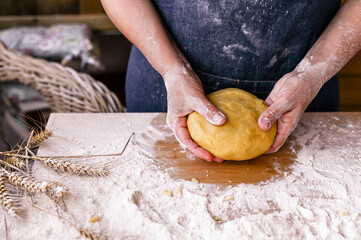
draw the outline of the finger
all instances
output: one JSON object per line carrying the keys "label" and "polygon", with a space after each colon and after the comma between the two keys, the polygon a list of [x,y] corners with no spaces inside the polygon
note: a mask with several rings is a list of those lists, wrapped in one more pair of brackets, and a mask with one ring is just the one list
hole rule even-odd
{"label": "finger", "polygon": [[171,126],[173,126],[172,122],[168,116],[167,117],[167,125],[172,129],[177,140],[181,145],[184,148],[188,150],[192,153],[198,157],[207,161],[223,162],[224,160],[220,158],[218,158],[214,156],[206,150],[201,147],[195,142],[194,142],[190,136],[187,126],[186,122],[186,118],[179,118],[174,125],[174,128]]}
{"label": "finger", "polygon": [[194,110],[198,112],[201,115],[208,121],[212,124],[215,125],[222,125],[226,122],[226,118],[225,115],[210,102],[205,98],[201,101],[200,101],[199,105],[194,108]]}
{"label": "finger", "polygon": [[220,163],[224,161],[223,159],[216,157],[214,157],[213,160],[215,162],[220,162]]}
{"label": "finger", "polygon": [[175,135],[178,141],[185,146],[185,148],[198,157],[207,161],[211,162],[214,158],[214,156],[209,152],[201,147],[191,139],[186,123],[186,118],[179,118],[176,123],[175,126]]}
{"label": "finger", "polygon": [[275,102],[264,111],[260,116],[258,120],[258,124],[261,129],[265,131],[268,131],[277,120],[285,113],[291,110],[289,105],[284,100],[280,100]]}
{"label": "finger", "polygon": [[275,139],[271,147],[267,150],[266,154],[276,152],[282,147],[289,135],[288,126],[289,125],[282,122],[284,121],[280,120],[278,122],[278,127]]}
{"label": "finger", "polygon": [[265,153],[266,154],[277,152],[284,144],[288,136],[279,134],[277,134],[274,142],[272,145]]}
{"label": "finger", "polygon": [[[277,152],[284,144],[289,136],[293,131],[296,127],[299,120],[302,114],[301,112],[297,113],[293,113],[297,110],[294,110],[293,112],[289,112],[285,114],[278,120],[278,124],[277,133],[274,141],[272,145],[269,150],[267,150],[266,154],[269,153]],[[295,117],[294,114],[296,115]]]}
{"label": "finger", "polygon": [[268,96],[266,100],[265,99],[265,103],[269,106],[273,104],[273,100],[272,100],[271,96]]}

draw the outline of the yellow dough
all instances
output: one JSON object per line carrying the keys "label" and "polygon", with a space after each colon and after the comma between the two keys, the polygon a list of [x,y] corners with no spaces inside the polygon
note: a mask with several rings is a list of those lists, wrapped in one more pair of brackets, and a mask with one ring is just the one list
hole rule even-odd
{"label": "yellow dough", "polygon": [[208,95],[207,98],[219,109],[224,113],[227,118],[226,124],[219,126],[215,126],[210,123],[198,113],[194,112],[189,115],[187,121],[188,129],[192,138],[202,147],[207,150],[215,156],[227,160],[233,160],[240,161],[254,158],[262,154],[268,150],[272,144],[276,134],[277,127],[275,123],[269,131],[264,131],[258,127],[258,119],[261,114],[268,106],[264,101],[249,93],[239,89],[230,88],[217,91]]}

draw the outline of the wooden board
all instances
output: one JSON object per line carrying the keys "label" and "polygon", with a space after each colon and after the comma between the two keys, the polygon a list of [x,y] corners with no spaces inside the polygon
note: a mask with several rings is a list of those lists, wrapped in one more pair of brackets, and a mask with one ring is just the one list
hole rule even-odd
{"label": "wooden board", "polygon": [[[107,146],[116,139],[120,146],[124,145],[131,133],[135,131],[134,143],[139,145],[144,150],[144,154],[154,159],[161,169],[170,173],[172,177],[185,179],[190,181],[194,178],[203,183],[216,183],[220,185],[234,185],[240,183],[251,183],[256,184],[285,175],[290,173],[292,164],[297,156],[297,152],[300,147],[297,142],[297,132],[290,137],[287,142],[277,153],[261,156],[255,159],[241,162],[229,161],[222,163],[209,163],[203,160],[195,158],[189,153],[181,148],[168,128],[165,123],[166,113],[122,113],[118,114],[52,114],[48,123],[48,128],[53,129],[54,133],[51,142],[52,146],[42,145],[39,150],[40,156],[44,148],[47,154],[52,151],[54,155],[75,154],[71,151],[77,145],[89,152],[104,154],[105,153],[115,153],[107,151]],[[361,113],[305,113],[298,125],[302,126],[303,122],[315,122],[313,130],[323,133],[324,142],[332,140],[332,144],[343,147],[346,143],[341,138],[337,138],[339,126],[349,128],[347,124],[361,122]]]}
{"label": "wooden board", "polygon": [[[241,183],[257,183],[265,181],[283,174],[289,170],[289,167],[295,157],[295,153],[290,146],[290,140],[279,152],[272,154],[264,155],[252,160],[244,161],[226,161],[222,163],[208,162],[198,158],[193,157],[189,152],[183,150],[169,129],[165,125],[165,114],[160,114],[151,120],[151,126],[158,131],[147,131],[141,134],[140,139],[138,137],[136,142],[148,151],[151,155],[164,169],[168,169],[172,176],[176,178],[182,178],[188,180],[196,179],[202,183],[215,183],[223,185],[235,185]],[[155,132],[163,133],[163,139],[156,138]]]}

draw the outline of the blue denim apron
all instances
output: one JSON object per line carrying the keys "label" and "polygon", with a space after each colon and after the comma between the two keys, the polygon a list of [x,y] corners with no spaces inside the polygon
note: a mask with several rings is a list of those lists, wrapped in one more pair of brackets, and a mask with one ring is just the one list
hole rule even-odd
{"label": "blue denim apron", "polygon": [[[341,0],[329,0],[325,1],[317,0],[223,0],[215,1],[209,0],[153,0],[153,2],[178,45],[202,81],[205,94],[224,88],[239,88],[252,93],[262,99],[267,97],[278,79],[295,68],[324,30],[339,8]],[[133,46],[129,60],[126,81],[126,104],[128,112],[165,112],[167,108],[166,90],[162,77],[156,72],[138,49]],[[306,111],[338,111],[339,99],[338,79],[335,75],[331,80],[326,83]]]}

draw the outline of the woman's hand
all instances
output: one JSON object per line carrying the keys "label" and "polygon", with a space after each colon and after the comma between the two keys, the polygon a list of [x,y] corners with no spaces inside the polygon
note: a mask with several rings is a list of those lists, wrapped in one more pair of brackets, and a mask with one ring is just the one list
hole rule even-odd
{"label": "woman's hand", "polygon": [[295,71],[285,75],[278,81],[268,97],[265,101],[269,106],[261,115],[258,120],[259,127],[266,131],[277,121],[278,127],[276,137],[274,143],[267,152],[268,153],[276,152],[285,142],[288,137],[296,127],[303,113],[307,107],[320,90],[324,82],[317,74],[311,75],[307,75],[302,72]]}
{"label": "woman's hand", "polygon": [[278,81],[266,101],[269,106],[261,115],[258,121],[260,128],[266,131],[278,120],[278,128],[275,140],[268,153],[276,151],[283,145],[287,138],[295,128],[302,114],[324,84],[342,68],[361,48],[361,17],[360,13],[361,5],[361,0],[347,0],[328,26],[300,63],[293,72],[287,74]]}
{"label": "woman's hand", "polygon": [[214,156],[209,152],[201,147],[191,139],[187,126],[187,115],[195,111],[199,113],[211,123],[215,125],[221,125],[225,123],[226,119],[223,113],[212,104],[208,100],[205,96],[200,79],[198,77],[191,68],[189,64],[186,64],[186,66],[178,70],[165,73],[163,77],[166,84],[168,105],[167,118],[167,123],[168,125],[174,133],[176,138],[182,146],[194,154],[198,157],[210,162],[213,161],[222,162],[223,160]]}

